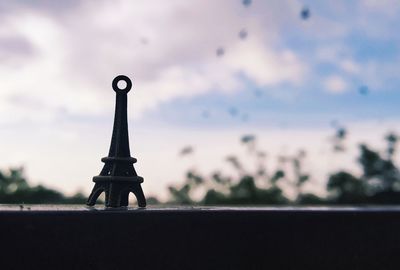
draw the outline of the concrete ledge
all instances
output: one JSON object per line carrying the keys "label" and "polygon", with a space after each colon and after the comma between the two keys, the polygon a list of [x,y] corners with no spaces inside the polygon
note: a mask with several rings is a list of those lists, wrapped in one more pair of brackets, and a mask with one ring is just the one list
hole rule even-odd
{"label": "concrete ledge", "polygon": [[400,207],[337,208],[166,208],[131,209],[123,210],[104,210],[100,208],[29,206],[15,206],[0,206],[0,219],[1,269],[206,269],[286,269],[398,269],[400,249]]}

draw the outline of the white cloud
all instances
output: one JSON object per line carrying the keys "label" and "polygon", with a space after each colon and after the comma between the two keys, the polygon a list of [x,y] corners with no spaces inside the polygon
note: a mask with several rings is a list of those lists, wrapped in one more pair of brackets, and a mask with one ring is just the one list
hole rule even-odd
{"label": "white cloud", "polygon": [[345,59],[339,62],[339,66],[346,72],[352,74],[359,74],[360,72],[360,66],[354,61],[349,59]]}
{"label": "white cloud", "polygon": [[270,49],[266,49],[264,44],[255,37],[244,43],[238,43],[233,47],[232,47],[227,55],[223,60],[223,64],[234,73],[243,73],[259,86],[275,85],[281,82],[288,81],[297,84],[301,82],[305,76],[307,68],[300,60],[292,50],[275,51]]}
{"label": "white cloud", "polygon": [[[0,96],[3,113],[1,119],[7,113],[37,119],[35,112],[27,108],[15,114],[17,107],[6,104],[11,96],[22,95],[32,99],[41,99],[41,109],[50,115],[61,109],[78,114],[99,114],[107,112],[110,96],[110,82],[115,74],[124,73],[134,78],[135,103],[132,114],[138,117],[144,111],[179,97],[191,97],[211,91],[236,91],[244,88],[237,74],[244,74],[260,87],[282,83],[299,83],[305,75],[305,66],[294,52],[284,48],[275,48],[277,36],[280,27],[279,22],[271,22],[265,27],[262,18],[253,18],[239,3],[235,4],[230,1],[209,2],[205,6],[203,1],[176,1],[116,1],[110,2],[104,1],[82,2],[61,16],[56,13],[51,15],[34,10],[18,9],[10,10],[0,28],[0,37],[6,38],[12,33],[25,40],[32,48],[35,54],[22,61],[15,62],[17,66],[3,65],[0,69]],[[240,40],[237,35],[238,31],[248,25],[252,26],[247,41]],[[222,45],[226,51],[226,55],[220,59],[216,58],[215,49]],[[282,6],[277,1],[267,13],[272,14]],[[8,116],[0,122],[8,121]]]}
{"label": "white cloud", "polygon": [[347,90],[348,86],[347,82],[341,77],[337,75],[333,75],[328,77],[324,80],[324,86],[327,91],[334,94],[339,94],[344,92]]}

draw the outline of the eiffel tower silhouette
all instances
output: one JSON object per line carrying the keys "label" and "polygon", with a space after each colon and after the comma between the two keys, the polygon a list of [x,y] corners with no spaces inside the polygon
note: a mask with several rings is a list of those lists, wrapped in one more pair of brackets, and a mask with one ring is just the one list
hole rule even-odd
{"label": "eiffel tower silhouette", "polygon": [[[118,207],[127,206],[129,202],[129,195],[131,191],[136,196],[139,207],[146,207],[146,200],[141,185],[143,178],[137,175],[133,165],[137,160],[131,157],[130,153],[127,118],[127,94],[130,90],[132,86],[132,82],[127,76],[119,75],[112,81],[112,86],[116,94],[116,101],[115,114],[112,138],[108,156],[101,159],[105,164],[99,176],[93,177],[94,187],[87,201],[87,205],[93,206],[102,192],[105,192],[105,205],[108,207]],[[126,81],[126,86],[123,90],[118,87],[118,81]]]}

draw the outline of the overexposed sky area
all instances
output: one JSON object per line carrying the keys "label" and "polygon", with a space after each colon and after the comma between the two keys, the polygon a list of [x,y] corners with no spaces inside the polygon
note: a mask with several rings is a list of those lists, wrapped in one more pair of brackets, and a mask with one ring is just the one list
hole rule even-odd
{"label": "overexposed sky area", "polygon": [[[279,153],[293,153],[301,149],[308,151],[306,166],[315,181],[315,189],[324,182],[329,172],[341,168],[356,171],[357,142],[368,142],[379,150],[383,147],[383,135],[399,128],[400,78],[400,37],[396,31],[400,23],[400,2],[393,0],[336,1],[262,0],[247,1],[235,0],[206,1],[202,0],[49,1],[5,1],[0,3],[0,168],[23,165],[31,182],[45,184],[70,193],[80,190],[89,192],[92,186],[91,177],[98,174],[102,166],[100,158],[107,154],[111,137],[114,105],[114,93],[111,88],[111,81],[118,74],[126,74],[133,79],[133,89],[129,95],[129,118],[132,155],[138,159],[137,172],[145,178],[144,193],[166,196],[166,185],[182,181],[185,170],[195,164],[198,170],[206,172],[225,167],[224,158],[231,153],[243,154],[239,136],[254,133],[272,161]],[[353,155],[340,156],[332,154],[329,137],[335,132],[332,123],[349,129],[349,150]],[[189,144],[196,150],[192,156],[179,157],[180,150]],[[310,11],[307,19],[301,16],[302,9]]]}

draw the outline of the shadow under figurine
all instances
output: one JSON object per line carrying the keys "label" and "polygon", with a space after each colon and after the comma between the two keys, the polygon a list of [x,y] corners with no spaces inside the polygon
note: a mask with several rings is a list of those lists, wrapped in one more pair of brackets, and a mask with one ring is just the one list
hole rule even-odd
{"label": "shadow under figurine", "polygon": [[[137,199],[139,207],[146,207],[146,200],[141,185],[143,178],[137,175],[133,165],[137,160],[131,157],[130,154],[127,117],[127,94],[130,90],[132,86],[132,82],[127,76],[119,75],[112,81],[112,86],[116,94],[116,102],[114,124],[111,144],[108,156],[101,159],[105,164],[99,176],[92,177],[95,185],[88,199],[87,204],[89,206],[95,205],[96,201],[102,192],[105,192],[105,207],[121,207],[128,206],[129,202],[129,196],[130,192],[134,193]],[[118,87],[118,81],[126,81],[126,86],[123,90]]]}

